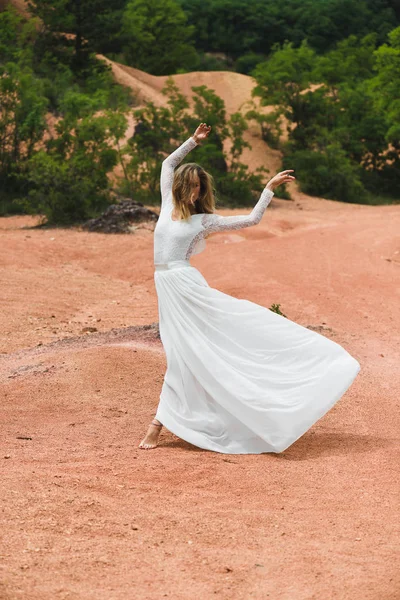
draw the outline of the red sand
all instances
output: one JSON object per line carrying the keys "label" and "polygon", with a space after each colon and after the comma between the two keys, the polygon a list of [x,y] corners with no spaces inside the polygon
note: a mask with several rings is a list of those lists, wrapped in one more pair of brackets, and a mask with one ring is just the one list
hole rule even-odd
{"label": "red sand", "polygon": [[[293,192],[295,203],[274,198],[260,225],[230,234],[214,234],[208,239],[206,252],[191,259],[213,287],[269,307],[274,301],[291,320],[314,328],[342,345],[361,362],[361,370],[352,387],[331,411],[282,455],[224,455],[197,449],[163,429],[158,449],[145,451],[137,447],[155,411],[166,365],[162,348],[152,329],[133,328],[158,321],[153,275],[153,234],[147,230],[116,236],[64,229],[36,230],[25,227],[36,222],[34,217],[0,218],[2,333],[0,362],[2,421],[2,527],[0,600],[76,600],[174,599],[385,600],[400,598],[400,583],[396,567],[398,507],[399,355],[399,254],[400,206],[374,207],[349,205],[312,198]],[[82,333],[83,327],[96,327],[98,332]]]}

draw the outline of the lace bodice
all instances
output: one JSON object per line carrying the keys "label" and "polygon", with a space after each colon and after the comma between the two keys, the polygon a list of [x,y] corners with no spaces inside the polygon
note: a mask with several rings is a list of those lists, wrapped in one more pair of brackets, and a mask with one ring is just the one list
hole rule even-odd
{"label": "lace bodice", "polygon": [[259,223],[274,194],[272,190],[265,188],[250,214],[246,215],[222,216],[214,213],[210,214],[204,213],[193,214],[186,220],[173,221],[172,216],[173,209],[172,188],[175,168],[183,159],[197,144],[193,138],[189,138],[167,158],[163,161],[161,173],[161,209],[154,233],[154,264],[160,264],[178,260],[188,260],[192,255],[200,253],[205,247],[205,236],[212,232],[241,229]]}

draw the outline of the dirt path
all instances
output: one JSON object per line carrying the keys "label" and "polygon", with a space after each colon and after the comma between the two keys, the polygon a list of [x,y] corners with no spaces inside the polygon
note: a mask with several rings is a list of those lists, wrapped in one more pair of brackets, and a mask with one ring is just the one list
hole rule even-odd
{"label": "dirt path", "polygon": [[[296,203],[274,199],[260,225],[231,234],[215,234],[208,239],[206,252],[191,259],[213,287],[268,307],[277,301],[289,319],[314,328],[346,347],[361,362],[361,372],[351,388],[332,410],[288,450],[279,455],[222,455],[197,449],[164,430],[157,450],[145,451],[136,448],[156,407],[166,365],[156,328],[158,318],[152,266],[152,233],[143,229],[132,235],[111,236],[64,229],[40,230],[25,228],[35,221],[30,217],[0,218],[1,264],[0,364],[2,441],[1,462],[2,526],[0,600],[113,600],[140,599],[299,600],[393,600],[400,595],[399,577],[396,573],[396,524],[398,520],[398,448],[400,376],[399,287],[400,259],[399,249],[400,207],[353,206],[296,195]],[[98,329],[84,333],[85,326]]]}

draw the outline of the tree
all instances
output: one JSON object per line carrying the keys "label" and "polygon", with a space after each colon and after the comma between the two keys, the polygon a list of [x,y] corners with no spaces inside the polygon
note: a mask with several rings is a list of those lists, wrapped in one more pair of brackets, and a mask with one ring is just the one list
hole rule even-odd
{"label": "tree", "polygon": [[330,118],[327,114],[326,122],[330,133],[330,139],[339,142],[349,159],[364,169],[377,169],[381,160],[382,154],[386,146],[385,137],[384,118],[383,111],[377,110],[368,82],[374,73],[376,40],[377,36],[374,32],[360,39],[353,35],[338,43],[336,47],[317,60],[313,75],[323,83],[320,89],[326,99],[332,99],[328,103]]}
{"label": "tree", "polygon": [[254,88],[253,95],[261,97],[261,104],[266,105],[275,105],[280,106],[279,111],[288,121],[288,132],[302,148],[306,147],[311,128],[315,128],[315,103],[311,94],[306,92],[314,78],[313,72],[318,58],[315,52],[305,40],[299,48],[295,48],[291,42],[285,42],[281,47],[277,43],[273,49],[273,53],[268,60],[258,65],[253,73],[258,85]]}
{"label": "tree", "polygon": [[399,143],[400,137],[400,27],[398,27],[388,34],[389,44],[384,44],[377,49],[374,53],[376,60],[376,64],[375,68],[376,74],[370,81],[370,88],[374,94],[376,106],[386,114],[387,120],[387,129],[386,138],[389,143]]}
{"label": "tree", "polygon": [[254,54],[269,55],[275,43],[292,42],[297,48],[305,38],[308,43],[317,53],[322,54],[334,48],[337,42],[353,34],[360,38],[371,32],[376,32],[378,43],[383,43],[389,31],[398,25],[400,9],[399,0],[284,0],[202,0],[179,0],[188,18],[189,24],[195,27],[196,48],[200,51],[223,53],[236,60],[247,54],[250,59]]}
{"label": "tree", "polygon": [[337,85],[346,81],[350,81],[353,83],[364,80],[372,76],[375,62],[374,51],[376,49],[377,33],[371,33],[360,39],[356,35],[351,35],[347,38],[337,43],[335,48],[321,56],[319,56],[314,69],[314,77],[327,84],[334,93]]}
{"label": "tree", "polygon": [[[274,54],[264,63],[257,66],[254,72],[258,83],[254,94],[261,96],[262,104],[273,104],[277,106],[275,113],[280,111],[288,121],[288,141],[281,145],[284,155],[283,168],[295,168],[299,176],[298,181],[303,191],[345,201],[369,202],[367,189],[375,193],[379,189],[394,196],[399,188],[398,170],[391,168],[389,179],[392,183],[397,177],[397,183],[390,188],[387,184],[388,158],[398,154],[398,115],[392,113],[390,134],[385,136],[388,120],[384,113],[388,96],[386,87],[393,91],[393,108],[398,107],[399,88],[397,82],[399,78],[398,60],[395,48],[389,51],[391,68],[375,80],[375,88],[371,84],[377,54],[386,63],[387,51],[375,52],[376,34],[369,34],[361,39],[352,36],[338,43],[332,50],[319,57],[304,41],[298,49],[289,42],[274,49]],[[379,96],[378,87],[385,98],[381,104],[376,100]],[[388,141],[392,142],[393,150],[388,153]]]}
{"label": "tree", "polygon": [[[383,156],[383,160],[380,165],[380,175],[385,179],[384,191],[392,194],[396,191],[400,196],[400,26],[388,34],[389,44],[384,44],[375,51],[376,64],[374,68],[376,75],[369,80],[369,87],[375,106],[384,119],[384,139],[389,146]],[[376,188],[379,182],[375,181]]]}
{"label": "tree", "polygon": [[175,73],[177,69],[191,69],[196,66],[198,59],[192,42],[190,41],[194,28],[188,25],[185,14],[179,5],[173,0],[128,0],[123,17],[123,26],[124,54],[129,64],[135,67],[157,75],[167,75]]}
{"label": "tree", "polygon": [[287,162],[295,171],[297,180],[301,182],[301,188],[304,193],[318,196],[322,196],[345,202],[356,202],[363,203],[368,200],[361,176],[361,168],[349,159],[342,147],[338,142],[329,143],[325,138],[322,146],[315,145],[315,150],[303,150],[299,149],[286,157],[283,165],[285,169]]}
{"label": "tree", "polygon": [[[25,21],[10,9],[0,13],[0,207],[2,213],[21,211],[44,214],[49,223],[72,223],[91,216],[108,204],[109,173],[116,164],[118,156],[117,146],[126,129],[126,121],[123,112],[127,106],[125,90],[114,82],[108,67],[90,55],[86,66],[79,71],[79,79],[66,64],[61,63],[48,51],[41,55],[35,53],[38,35],[37,18]],[[50,110],[52,126],[47,123]]]}
{"label": "tree", "polygon": [[36,79],[29,68],[21,69],[17,64],[9,62],[0,68],[0,186],[7,190],[16,185],[16,179],[24,172],[27,163],[34,153],[36,144],[41,140],[46,127],[45,116],[47,101],[43,94],[43,88],[40,81]]}
{"label": "tree", "polygon": [[114,168],[118,160],[118,153],[115,147],[123,136],[127,125],[126,117],[121,113],[106,110],[103,115],[89,115],[79,119],[70,114],[56,125],[56,136],[47,141],[45,149],[38,151],[29,161],[28,180],[31,186],[28,198],[21,203],[28,212],[39,213],[45,216],[47,224],[59,224],[70,225],[95,216],[109,205],[109,182],[107,174]]}
{"label": "tree", "polygon": [[[105,40],[113,41],[118,34],[121,26],[122,10],[126,0],[115,0],[111,3],[107,0],[29,0],[28,5],[31,12],[41,19],[46,33],[52,35],[71,34],[75,53],[75,66],[80,67],[91,52],[106,47]],[[64,37],[64,43],[69,44],[68,39]]]}

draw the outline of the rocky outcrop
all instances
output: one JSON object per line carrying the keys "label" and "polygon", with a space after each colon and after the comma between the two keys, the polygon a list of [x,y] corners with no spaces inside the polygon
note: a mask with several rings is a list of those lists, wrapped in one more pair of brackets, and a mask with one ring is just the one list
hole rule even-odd
{"label": "rocky outcrop", "polygon": [[150,209],[145,208],[143,204],[129,199],[122,199],[117,203],[110,205],[103,214],[96,218],[91,219],[82,225],[83,229],[94,232],[111,233],[133,233],[139,227],[144,224],[149,228],[153,230],[158,218],[158,214]]}

